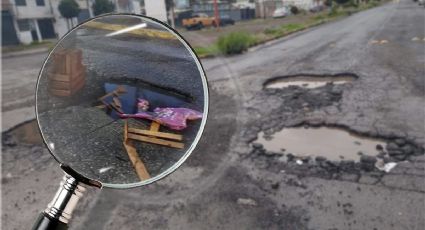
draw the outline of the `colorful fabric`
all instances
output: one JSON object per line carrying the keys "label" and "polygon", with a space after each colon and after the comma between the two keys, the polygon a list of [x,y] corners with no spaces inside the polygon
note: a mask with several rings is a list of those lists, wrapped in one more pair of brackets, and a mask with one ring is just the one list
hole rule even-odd
{"label": "colorful fabric", "polygon": [[124,119],[127,118],[135,118],[146,119],[154,121],[160,124],[168,127],[174,130],[184,130],[187,126],[186,120],[196,120],[202,118],[202,113],[191,109],[185,108],[154,108],[153,112],[147,111],[149,105],[148,101],[142,99],[138,99],[138,112],[135,114],[119,114],[120,118]]}

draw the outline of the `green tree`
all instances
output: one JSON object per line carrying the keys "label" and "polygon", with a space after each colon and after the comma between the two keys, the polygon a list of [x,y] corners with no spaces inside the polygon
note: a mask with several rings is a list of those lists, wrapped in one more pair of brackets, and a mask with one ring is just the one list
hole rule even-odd
{"label": "green tree", "polygon": [[59,4],[58,9],[61,15],[66,19],[67,23],[68,31],[70,28],[70,26],[69,22],[71,22],[71,26],[73,27],[73,23],[72,18],[77,17],[80,12],[80,9],[78,3],[74,0],[61,0],[61,2]]}
{"label": "green tree", "polygon": [[93,11],[94,15],[98,15],[111,12],[114,11],[114,5],[111,1],[107,0],[95,0],[94,4],[93,5]]}

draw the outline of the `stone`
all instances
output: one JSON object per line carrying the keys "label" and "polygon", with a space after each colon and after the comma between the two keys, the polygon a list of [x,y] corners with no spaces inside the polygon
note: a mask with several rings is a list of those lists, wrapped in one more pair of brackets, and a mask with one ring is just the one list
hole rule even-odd
{"label": "stone", "polygon": [[288,153],[287,156],[287,160],[289,161],[293,161],[295,157],[292,153]]}
{"label": "stone", "polygon": [[380,151],[384,150],[383,146],[381,144],[377,144],[376,146],[376,150]]}
{"label": "stone", "polygon": [[375,167],[375,164],[377,161],[376,157],[366,155],[362,155],[360,159],[361,164],[361,168],[366,171],[373,171]]}
{"label": "stone", "polygon": [[263,144],[259,143],[253,143],[252,146],[254,149],[263,149],[264,148]]}
{"label": "stone", "polygon": [[317,156],[315,159],[316,162],[323,162],[327,160],[327,158],[322,156]]}
{"label": "stone", "polygon": [[399,148],[397,144],[393,142],[389,142],[386,147],[386,148],[388,151],[395,150],[399,150]]}
{"label": "stone", "polygon": [[341,95],[342,94],[342,90],[335,88],[334,87],[331,91],[331,94],[337,96]]}
{"label": "stone", "polygon": [[340,167],[342,167],[344,169],[350,169],[354,168],[355,164],[356,163],[352,160],[344,160],[340,162]]}
{"label": "stone", "polygon": [[257,206],[257,202],[254,200],[250,198],[238,198],[237,201],[238,204],[243,205],[253,206]]}
{"label": "stone", "polygon": [[408,156],[404,155],[395,155],[391,157],[399,161],[403,161],[407,159],[405,158]]}
{"label": "stone", "polygon": [[413,153],[414,152],[414,148],[410,145],[406,145],[402,147],[402,152],[403,150],[404,154],[409,155]]}
{"label": "stone", "polygon": [[389,150],[388,152],[389,156],[394,157],[392,156],[403,155],[405,154],[400,150],[396,149],[398,150]]}
{"label": "stone", "polygon": [[366,155],[362,155],[360,158],[360,162],[363,163],[371,164],[375,164],[377,160],[376,157]]}
{"label": "stone", "polygon": [[397,139],[393,141],[396,143],[399,147],[400,145],[400,147],[405,145],[406,143],[406,141],[404,139],[400,138]]}
{"label": "stone", "polygon": [[280,185],[279,182],[274,182],[276,183],[272,183],[271,186],[272,189],[278,189]]}

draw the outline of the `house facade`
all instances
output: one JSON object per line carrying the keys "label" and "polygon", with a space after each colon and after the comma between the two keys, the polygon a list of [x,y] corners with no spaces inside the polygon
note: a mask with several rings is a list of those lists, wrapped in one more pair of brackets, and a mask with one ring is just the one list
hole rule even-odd
{"label": "house facade", "polygon": [[[60,15],[58,8],[60,0],[2,0],[2,45],[29,44],[33,42],[42,41],[48,39],[55,39],[60,38],[66,34],[72,27],[94,16],[92,8],[94,0],[76,0],[80,9],[79,16],[68,20]],[[115,6],[116,12],[124,12],[140,14],[140,4],[139,0],[112,0]]]}

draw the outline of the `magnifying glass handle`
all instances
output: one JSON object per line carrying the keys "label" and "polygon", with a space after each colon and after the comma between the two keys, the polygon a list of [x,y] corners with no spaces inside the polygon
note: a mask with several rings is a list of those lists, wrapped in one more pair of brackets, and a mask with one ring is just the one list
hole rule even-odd
{"label": "magnifying glass handle", "polygon": [[76,179],[68,175],[65,175],[56,194],[53,199],[49,204],[46,210],[42,213],[40,215],[32,229],[35,230],[63,230],[68,229],[68,223],[72,216],[72,213],[76,206],[79,200],[82,196],[85,189],[84,187],[80,185]]}
{"label": "magnifying glass handle", "polygon": [[68,229],[68,225],[67,224],[62,222],[57,219],[54,219],[49,216],[45,213],[43,213],[45,212],[41,213],[33,227],[32,230],[66,230]]}

